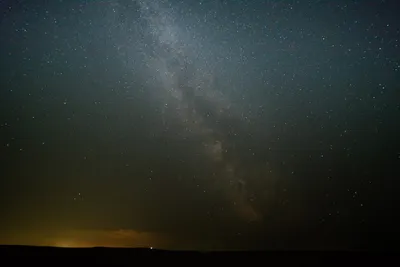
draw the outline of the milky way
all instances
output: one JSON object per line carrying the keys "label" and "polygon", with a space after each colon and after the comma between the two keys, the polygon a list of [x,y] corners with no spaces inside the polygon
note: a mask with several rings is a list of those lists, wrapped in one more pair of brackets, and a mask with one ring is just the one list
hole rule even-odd
{"label": "milky way", "polygon": [[162,91],[157,94],[165,94],[163,112],[172,112],[178,117],[185,128],[190,133],[201,137],[204,153],[209,156],[210,160],[219,166],[213,185],[219,187],[233,204],[236,211],[247,220],[256,220],[261,218],[249,201],[246,185],[246,178],[239,176],[236,172],[236,165],[226,158],[226,154],[231,154],[235,153],[233,146],[227,138],[228,132],[219,126],[226,121],[242,123],[235,106],[229,101],[228,97],[218,90],[212,68],[204,70],[199,66],[206,62],[198,62],[198,58],[207,60],[203,57],[195,57],[190,49],[192,45],[185,42],[191,37],[181,38],[182,32],[174,22],[174,18],[171,11],[160,2],[138,1],[141,13],[141,18],[147,22],[147,27],[143,29],[151,34],[151,42],[144,44],[150,47],[150,54],[147,48],[143,53],[146,58],[146,64],[150,72],[159,79]]}

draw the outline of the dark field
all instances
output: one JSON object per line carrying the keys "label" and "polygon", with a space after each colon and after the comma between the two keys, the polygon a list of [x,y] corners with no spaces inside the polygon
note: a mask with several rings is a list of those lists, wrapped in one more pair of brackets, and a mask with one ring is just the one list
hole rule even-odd
{"label": "dark field", "polygon": [[233,251],[207,252],[185,251],[172,251],[142,248],[104,248],[100,247],[90,248],[67,248],[45,247],[21,246],[0,246],[0,255],[3,261],[10,263],[26,263],[89,264],[93,265],[98,264],[120,264],[127,265],[142,264],[144,260],[149,264],[149,261],[166,260],[188,264],[199,263],[199,260],[204,261],[212,261],[215,265],[214,259],[220,259],[223,264],[235,263],[279,265],[289,266],[315,266],[338,265],[344,264],[345,266],[367,264],[376,263],[382,264],[387,262],[392,264],[398,261],[397,253],[389,252],[332,251],[327,252],[313,251]]}

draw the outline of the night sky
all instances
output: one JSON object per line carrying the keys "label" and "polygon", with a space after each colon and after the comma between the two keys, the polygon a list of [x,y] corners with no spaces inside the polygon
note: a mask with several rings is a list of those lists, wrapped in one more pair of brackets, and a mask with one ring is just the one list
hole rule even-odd
{"label": "night sky", "polygon": [[0,243],[65,246],[125,246],[176,249],[342,249],[391,247],[400,236],[398,216],[400,165],[400,21],[397,17],[400,6],[397,1],[315,0],[282,1],[186,0],[20,1],[2,0],[0,7]]}

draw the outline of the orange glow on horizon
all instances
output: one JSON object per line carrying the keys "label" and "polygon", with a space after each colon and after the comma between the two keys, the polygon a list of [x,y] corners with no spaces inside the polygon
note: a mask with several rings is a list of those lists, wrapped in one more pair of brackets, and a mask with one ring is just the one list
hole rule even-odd
{"label": "orange glow on horizon", "polygon": [[78,242],[72,241],[68,241],[64,240],[62,241],[58,241],[51,245],[55,247],[66,248],[78,248],[91,247],[95,247],[92,245],[86,244]]}
{"label": "orange glow on horizon", "polygon": [[158,247],[162,246],[165,239],[163,236],[155,233],[141,232],[125,229],[119,229],[117,230],[73,230],[64,232],[57,235],[50,239],[47,239],[46,243],[50,246],[65,248],[79,248],[102,247],[114,247],[118,248],[127,247],[131,248],[146,247]]}
{"label": "orange glow on horizon", "polygon": [[129,229],[113,229],[109,230],[89,229],[73,229],[67,230],[49,234],[47,233],[41,234],[36,231],[34,237],[27,234],[14,235],[13,239],[9,238],[8,240],[4,239],[2,243],[9,245],[43,246],[63,248],[88,248],[99,247],[122,248],[137,248],[170,249],[175,248],[176,237],[175,239],[167,234],[153,232],[137,231]]}

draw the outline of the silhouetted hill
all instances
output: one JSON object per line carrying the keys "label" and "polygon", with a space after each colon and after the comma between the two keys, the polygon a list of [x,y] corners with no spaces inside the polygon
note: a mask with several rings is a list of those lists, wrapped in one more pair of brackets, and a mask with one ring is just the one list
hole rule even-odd
{"label": "silhouetted hill", "polygon": [[69,248],[47,247],[23,246],[0,246],[0,255],[3,262],[14,263],[37,263],[68,264],[123,264],[130,265],[143,263],[144,259],[148,263],[154,260],[163,259],[178,261],[187,264],[197,263],[201,260],[213,260],[219,258],[223,261],[224,265],[231,263],[237,264],[242,263],[251,264],[251,263],[272,265],[272,264],[292,266],[320,266],[345,264],[345,266],[367,264],[379,263],[380,265],[387,262],[392,264],[398,261],[399,257],[395,257],[396,254],[392,252],[381,252],[331,251],[327,252],[313,251],[232,251],[210,252],[184,251],[172,251],[142,248],[106,248],[102,247],[86,248]]}

